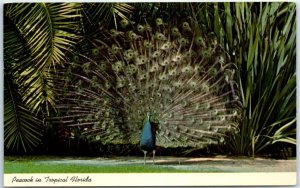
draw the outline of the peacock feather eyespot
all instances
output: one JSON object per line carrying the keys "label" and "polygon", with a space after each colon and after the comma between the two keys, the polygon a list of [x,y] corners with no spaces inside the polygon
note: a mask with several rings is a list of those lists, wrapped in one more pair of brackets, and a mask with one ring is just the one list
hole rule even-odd
{"label": "peacock feather eyespot", "polygon": [[138,69],[136,65],[132,64],[130,64],[129,67],[132,73],[132,74],[136,73]]}
{"label": "peacock feather eyespot", "polygon": [[124,58],[127,60],[132,60],[134,58],[135,54],[133,49],[129,49],[125,51],[124,54]]}
{"label": "peacock feather eyespot", "polygon": [[198,46],[205,46],[205,42],[202,36],[197,36],[199,37],[195,37],[195,38],[194,41],[195,39],[195,44]]}
{"label": "peacock feather eyespot", "polygon": [[129,96],[125,96],[124,99],[124,101],[128,103],[130,100]]}
{"label": "peacock feather eyespot", "polygon": [[218,72],[216,68],[212,68],[210,71],[211,76],[215,76],[219,73]]}
{"label": "peacock feather eyespot", "polygon": [[112,29],[111,28],[110,33],[113,38],[117,37],[119,33],[114,29]]}
{"label": "peacock feather eyespot", "polygon": [[117,86],[115,87],[120,88],[121,88],[125,86],[125,80],[121,79],[118,79],[117,82]]}
{"label": "peacock feather eyespot", "polygon": [[173,81],[173,86],[177,88],[181,88],[183,84],[183,82],[179,80],[174,82]]}
{"label": "peacock feather eyespot", "polygon": [[121,61],[119,61],[115,62],[112,66],[112,68],[115,72],[119,73],[121,70],[123,66]]}
{"label": "peacock feather eyespot", "polygon": [[132,31],[130,31],[129,30],[128,35],[129,40],[136,40],[138,37],[138,35]]}
{"label": "peacock feather eyespot", "polygon": [[193,90],[197,89],[197,85],[196,81],[191,81],[189,84],[191,89]]}
{"label": "peacock feather eyespot", "polygon": [[95,140],[98,141],[99,141],[101,137],[99,136],[101,135],[96,135]]}
{"label": "peacock feather eyespot", "polygon": [[83,68],[84,72],[89,73],[90,71],[90,63],[88,62],[84,64],[83,63]]}
{"label": "peacock feather eyespot", "polygon": [[120,49],[117,45],[113,44],[111,48],[112,52],[114,55],[117,54],[120,50]]}
{"label": "peacock feather eyespot", "polygon": [[107,65],[103,62],[99,65],[100,72],[101,70],[102,72],[106,70],[107,69]]}
{"label": "peacock feather eyespot", "polygon": [[184,29],[188,29],[190,27],[188,22],[183,22],[182,26]]}
{"label": "peacock feather eyespot", "polygon": [[169,99],[168,97],[167,102],[171,104],[172,102],[173,104],[174,100],[170,98]]}
{"label": "peacock feather eyespot", "polygon": [[216,127],[214,127],[213,130],[214,133],[217,133],[219,129]]}
{"label": "peacock feather eyespot", "polygon": [[221,86],[218,85],[214,85],[212,89],[214,92],[218,93],[219,89],[220,91]]}
{"label": "peacock feather eyespot", "polygon": [[187,39],[182,37],[183,38],[179,38],[178,41],[181,46],[186,46],[188,44],[188,40]]}
{"label": "peacock feather eyespot", "polygon": [[139,56],[141,57],[137,57],[136,60],[136,64],[139,65],[143,65],[147,63],[148,61],[148,59],[144,56]]}
{"label": "peacock feather eyespot", "polygon": [[158,64],[155,64],[151,67],[150,72],[155,72],[159,70],[159,68]]}
{"label": "peacock feather eyespot", "polygon": [[206,83],[202,83],[201,88],[203,92],[209,92],[210,90],[209,85]]}
{"label": "peacock feather eyespot", "polygon": [[220,116],[219,119],[220,122],[224,122],[226,119],[224,115],[222,116]]}
{"label": "peacock feather eyespot", "polygon": [[92,51],[92,55],[97,56],[99,53],[99,49],[98,48],[94,48]]}
{"label": "peacock feather eyespot", "polygon": [[164,107],[164,104],[160,103],[159,105],[160,109],[164,109],[165,105]]}
{"label": "peacock feather eyespot", "polygon": [[125,19],[124,19],[120,21],[120,24],[122,28],[126,28],[129,24],[129,21]]}
{"label": "peacock feather eyespot", "polygon": [[210,103],[206,103],[204,107],[205,110],[209,110],[211,107]]}
{"label": "peacock feather eyespot", "polygon": [[105,81],[104,86],[106,90],[107,88],[107,90],[111,88],[111,83],[109,81]]}
{"label": "peacock feather eyespot", "polygon": [[225,59],[223,55],[221,55],[217,57],[217,61],[222,65],[225,63]]}
{"label": "peacock feather eyespot", "polygon": [[200,107],[202,106],[198,103],[195,103],[197,104],[194,104],[194,110],[196,111],[200,109],[202,109]]}
{"label": "peacock feather eyespot", "polygon": [[181,72],[185,74],[193,72],[192,71],[192,67],[188,65],[184,67],[183,67]]}
{"label": "peacock feather eyespot", "polygon": [[202,56],[205,58],[210,58],[211,56],[211,49],[207,49],[202,51]]}
{"label": "peacock feather eyespot", "polygon": [[162,19],[161,18],[157,18],[156,21],[156,25],[159,26],[163,25],[164,23]]}
{"label": "peacock feather eyespot", "polygon": [[219,111],[218,109],[214,109],[212,112],[212,116],[216,117],[218,115]]}
{"label": "peacock feather eyespot", "polygon": [[[165,126],[168,125],[168,121],[164,120],[160,122],[162,123],[161,124]],[[161,136],[163,136],[163,133],[161,132],[158,134]]]}
{"label": "peacock feather eyespot", "polygon": [[173,91],[171,87],[169,85],[165,85],[164,88],[164,90],[168,92],[169,93],[171,93]]}
{"label": "peacock feather eyespot", "polygon": [[142,90],[141,92],[140,90],[140,95],[143,96],[147,95],[146,94],[146,91]]}
{"label": "peacock feather eyespot", "polygon": [[145,28],[145,27],[139,24],[137,26],[137,31],[141,33],[144,32]]}
{"label": "peacock feather eyespot", "polygon": [[143,42],[145,48],[150,49],[154,46],[153,45],[150,41],[144,40],[144,44]]}
{"label": "peacock feather eyespot", "polygon": [[171,76],[175,76],[176,74],[176,68],[172,69],[170,69],[168,73],[170,77]]}
{"label": "peacock feather eyespot", "polygon": [[179,54],[177,54],[173,56],[172,61],[175,62],[180,62],[182,60],[182,56]]}
{"label": "peacock feather eyespot", "polygon": [[110,102],[109,99],[104,99],[103,102],[103,106],[107,106]]}
{"label": "peacock feather eyespot", "polygon": [[171,47],[171,43],[169,42],[167,42],[163,44],[160,49],[165,50],[169,50]]}
{"label": "peacock feather eyespot", "polygon": [[152,81],[149,85],[149,87],[153,88],[157,86],[156,82],[154,81]]}
{"label": "peacock feather eyespot", "polygon": [[161,73],[159,76],[159,80],[163,81],[167,79],[167,75],[165,73]]}
{"label": "peacock feather eyespot", "polygon": [[170,113],[166,116],[169,118],[173,118],[174,116],[174,114],[172,113]]}
{"label": "peacock feather eyespot", "polygon": [[79,56],[75,55],[74,57],[73,55],[73,61],[75,62],[79,62]]}
{"label": "peacock feather eyespot", "polygon": [[198,119],[198,124],[201,125],[204,123],[203,119]]}
{"label": "peacock feather eyespot", "polygon": [[155,36],[157,40],[166,40],[165,34],[164,36],[162,33],[157,32]]}
{"label": "peacock feather eyespot", "polygon": [[183,100],[181,103],[182,107],[186,107],[189,106],[189,102],[187,100]]}
{"label": "peacock feather eyespot", "polygon": [[146,79],[146,74],[145,73],[141,74],[141,72],[138,76],[138,80],[141,81]]}
{"label": "peacock feather eyespot", "polygon": [[185,120],[185,116],[182,114],[178,116],[178,119],[181,120]]}
{"label": "peacock feather eyespot", "polygon": [[159,63],[161,66],[165,66],[169,64],[169,61],[167,60],[160,60]]}
{"label": "peacock feather eyespot", "polygon": [[177,27],[173,27],[171,30],[171,34],[176,37],[176,36],[180,36],[180,33],[178,28]]}
{"label": "peacock feather eyespot", "polygon": [[152,56],[153,58],[157,58],[160,57],[161,53],[161,52],[157,50],[158,51],[154,51]]}
{"label": "peacock feather eyespot", "polygon": [[95,76],[92,76],[92,82],[97,82],[98,80],[97,76],[93,75]]}

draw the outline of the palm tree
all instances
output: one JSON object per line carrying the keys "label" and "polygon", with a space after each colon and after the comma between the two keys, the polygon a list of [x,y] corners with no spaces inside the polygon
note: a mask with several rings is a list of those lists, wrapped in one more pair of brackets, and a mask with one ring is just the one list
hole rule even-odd
{"label": "palm tree", "polygon": [[70,50],[80,37],[80,26],[78,21],[82,17],[79,12],[81,5],[77,3],[18,3],[14,4],[5,4],[4,9],[4,58],[5,80],[5,92],[4,96],[5,100],[5,126],[4,133],[5,145],[7,149],[26,152],[38,144],[41,137],[42,122],[40,118],[41,117],[50,115],[51,110],[55,109],[55,93],[53,89],[53,77],[56,67],[63,64],[66,59],[65,53]]}

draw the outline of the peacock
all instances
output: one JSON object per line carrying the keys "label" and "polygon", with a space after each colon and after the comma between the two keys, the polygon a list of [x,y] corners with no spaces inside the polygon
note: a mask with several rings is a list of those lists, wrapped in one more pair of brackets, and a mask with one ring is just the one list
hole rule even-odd
{"label": "peacock", "polygon": [[150,114],[148,111],[147,115],[147,119],[146,122],[142,131],[140,143],[140,146],[144,153],[144,166],[146,162],[146,155],[148,151],[152,151],[153,153],[153,164],[155,163],[155,159],[154,161],[155,156],[155,152],[156,152],[155,148],[156,136],[156,126],[155,124],[150,122]]}
{"label": "peacock", "polygon": [[[226,52],[218,43],[216,37],[210,33],[204,33],[196,22],[191,19],[184,20],[175,24],[165,22],[161,17],[152,22],[134,23],[124,19],[119,22],[117,28],[103,30],[102,37],[91,41],[95,48],[91,48],[85,53],[76,53],[67,65],[60,71],[57,91],[59,98],[58,112],[54,122],[59,126],[66,126],[79,129],[80,135],[91,141],[106,144],[140,144],[143,151],[151,151],[155,145],[166,148],[187,147],[204,148],[213,144],[220,144],[225,142],[227,133],[237,130],[238,111],[236,104],[237,99],[234,83],[234,65],[228,61],[228,56]],[[150,134],[151,143],[148,149],[144,144],[145,134]],[[149,124],[156,124],[157,130],[149,132]]]}

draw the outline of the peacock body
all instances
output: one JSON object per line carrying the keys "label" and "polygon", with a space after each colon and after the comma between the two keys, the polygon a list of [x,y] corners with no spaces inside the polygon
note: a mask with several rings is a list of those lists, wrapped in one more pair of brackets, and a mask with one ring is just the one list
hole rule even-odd
{"label": "peacock body", "polygon": [[235,118],[237,114],[235,107],[234,90],[232,82],[234,71],[232,65],[228,63],[226,54],[218,44],[213,36],[203,34],[193,21],[186,21],[176,26],[165,23],[159,17],[153,26],[147,23],[143,24],[134,24],[124,20],[120,21],[119,29],[113,29],[103,32],[103,37],[92,42],[96,47],[92,49],[87,53],[75,55],[69,66],[61,73],[59,86],[60,96],[59,114],[55,121],[61,125],[79,128],[82,135],[93,141],[108,143],[122,144],[127,143],[136,144],[140,142],[141,132],[146,121],[147,112],[151,114],[150,121],[157,123],[158,128],[156,132],[156,145],[164,147],[196,147],[201,148],[211,144],[216,144],[224,142],[226,132],[236,129]]}
{"label": "peacock body", "polygon": [[153,124],[151,124],[150,119],[150,113],[147,113],[147,119],[145,124],[142,130],[141,138],[140,142],[140,146],[142,150],[147,151],[145,152],[150,151],[155,150],[156,143],[155,145],[156,139],[156,131]]}

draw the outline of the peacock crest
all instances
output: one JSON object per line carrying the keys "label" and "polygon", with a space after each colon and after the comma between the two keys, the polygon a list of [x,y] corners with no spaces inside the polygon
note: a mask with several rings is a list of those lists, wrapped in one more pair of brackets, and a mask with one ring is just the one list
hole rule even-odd
{"label": "peacock crest", "polygon": [[235,94],[233,84],[234,69],[225,52],[219,45],[213,35],[201,33],[201,29],[196,27],[194,21],[185,21],[180,24],[172,25],[164,22],[161,18],[157,18],[153,24],[143,23],[134,24],[126,20],[121,20],[117,29],[113,29],[103,32],[103,37],[96,40],[94,49],[90,49],[87,54],[76,54],[67,67],[67,71],[61,71],[58,90],[61,92],[58,117],[54,120],[61,125],[71,127],[78,128],[81,134],[93,141],[98,141],[104,143],[123,143],[138,144],[147,113],[151,114],[151,121],[156,122],[158,126],[156,137],[156,145],[164,147],[204,147],[211,144],[224,143],[226,132],[236,130],[236,118],[238,114],[235,105]]}

